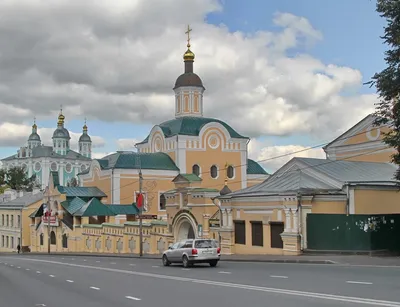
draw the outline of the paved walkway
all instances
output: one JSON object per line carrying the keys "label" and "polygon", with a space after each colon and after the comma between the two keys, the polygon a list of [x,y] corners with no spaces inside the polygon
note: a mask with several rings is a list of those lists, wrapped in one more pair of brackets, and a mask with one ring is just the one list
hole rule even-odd
{"label": "paved walkway", "polygon": [[[396,266],[400,267],[400,257],[383,257],[359,255],[312,255],[290,256],[260,255],[221,255],[221,261],[248,262],[264,262],[287,263],[300,263],[323,264],[356,265],[385,266]],[[109,257],[136,258],[141,258],[136,254],[118,254],[96,253],[52,253],[53,255],[76,256],[82,256]],[[161,259],[161,255],[144,255],[142,259]],[[25,253],[20,256],[41,255],[45,255],[48,253]],[[0,253],[0,255],[8,255],[5,253]]]}

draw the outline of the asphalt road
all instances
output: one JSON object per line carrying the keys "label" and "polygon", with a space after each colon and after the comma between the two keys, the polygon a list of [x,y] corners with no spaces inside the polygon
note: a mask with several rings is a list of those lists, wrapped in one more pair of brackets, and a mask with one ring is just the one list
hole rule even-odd
{"label": "asphalt road", "polygon": [[400,306],[400,268],[368,267],[325,265],[221,262],[215,269],[205,265],[199,265],[189,269],[184,269],[180,266],[163,267],[161,261],[153,260],[78,256],[50,256],[8,255],[0,257],[0,306],[26,307],[31,306],[53,306],[57,307],[84,306],[112,307],[117,306],[182,306],[203,307],[207,305],[223,307],[262,306],[306,307],[335,306]]}

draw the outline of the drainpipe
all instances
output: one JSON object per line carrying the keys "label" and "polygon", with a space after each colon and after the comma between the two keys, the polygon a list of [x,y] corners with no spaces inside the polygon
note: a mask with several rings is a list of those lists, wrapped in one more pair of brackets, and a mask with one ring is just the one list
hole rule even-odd
{"label": "drainpipe", "polygon": [[301,197],[302,197],[301,192],[298,192],[297,195],[297,201],[298,219],[298,225],[299,233],[301,240],[301,250],[303,253],[304,247],[304,237],[302,233],[302,214]]}
{"label": "drainpipe", "polygon": [[346,192],[346,214],[348,217],[349,213],[349,207],[350,203],[349,194],[349,186],[348,182],[345,182]]}
{"label": "drainpipe", "polygon": [[[23,241],[22,237],[23,239],[22,227],[23,223],[22,208],[20,210],[20,220],[19,218],[20,226],[19,224],[20,230],[20,245],[19,243],[21,250],[21,254],[22,252]],[[18,218],[17,221],[18,223]],[[17,244],[18,246],[18,241]]]}

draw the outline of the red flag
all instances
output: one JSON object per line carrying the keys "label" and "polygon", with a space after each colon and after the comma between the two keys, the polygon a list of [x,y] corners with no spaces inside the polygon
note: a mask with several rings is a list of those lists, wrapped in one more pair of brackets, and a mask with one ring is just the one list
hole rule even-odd
{"label": "red flag", "polygon": [[142,193],[138,193],[136,196],[136,205],[140,210],[143,207],[144,203],[144,197]]}

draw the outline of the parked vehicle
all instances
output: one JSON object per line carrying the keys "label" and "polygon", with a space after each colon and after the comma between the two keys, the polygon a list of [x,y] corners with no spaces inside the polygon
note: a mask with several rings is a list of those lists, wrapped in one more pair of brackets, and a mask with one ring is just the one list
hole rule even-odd
{"label": "parked vehicle", "polygon": [[209,263],[210,267],[215,267],[220,259],[220,248],[216,240],[210,239],[188,239],[173,244],[163,253],[162,257],[163,265],[168,266],[172,263],[182,263],[185,268],[189,267],[196,263]]}

